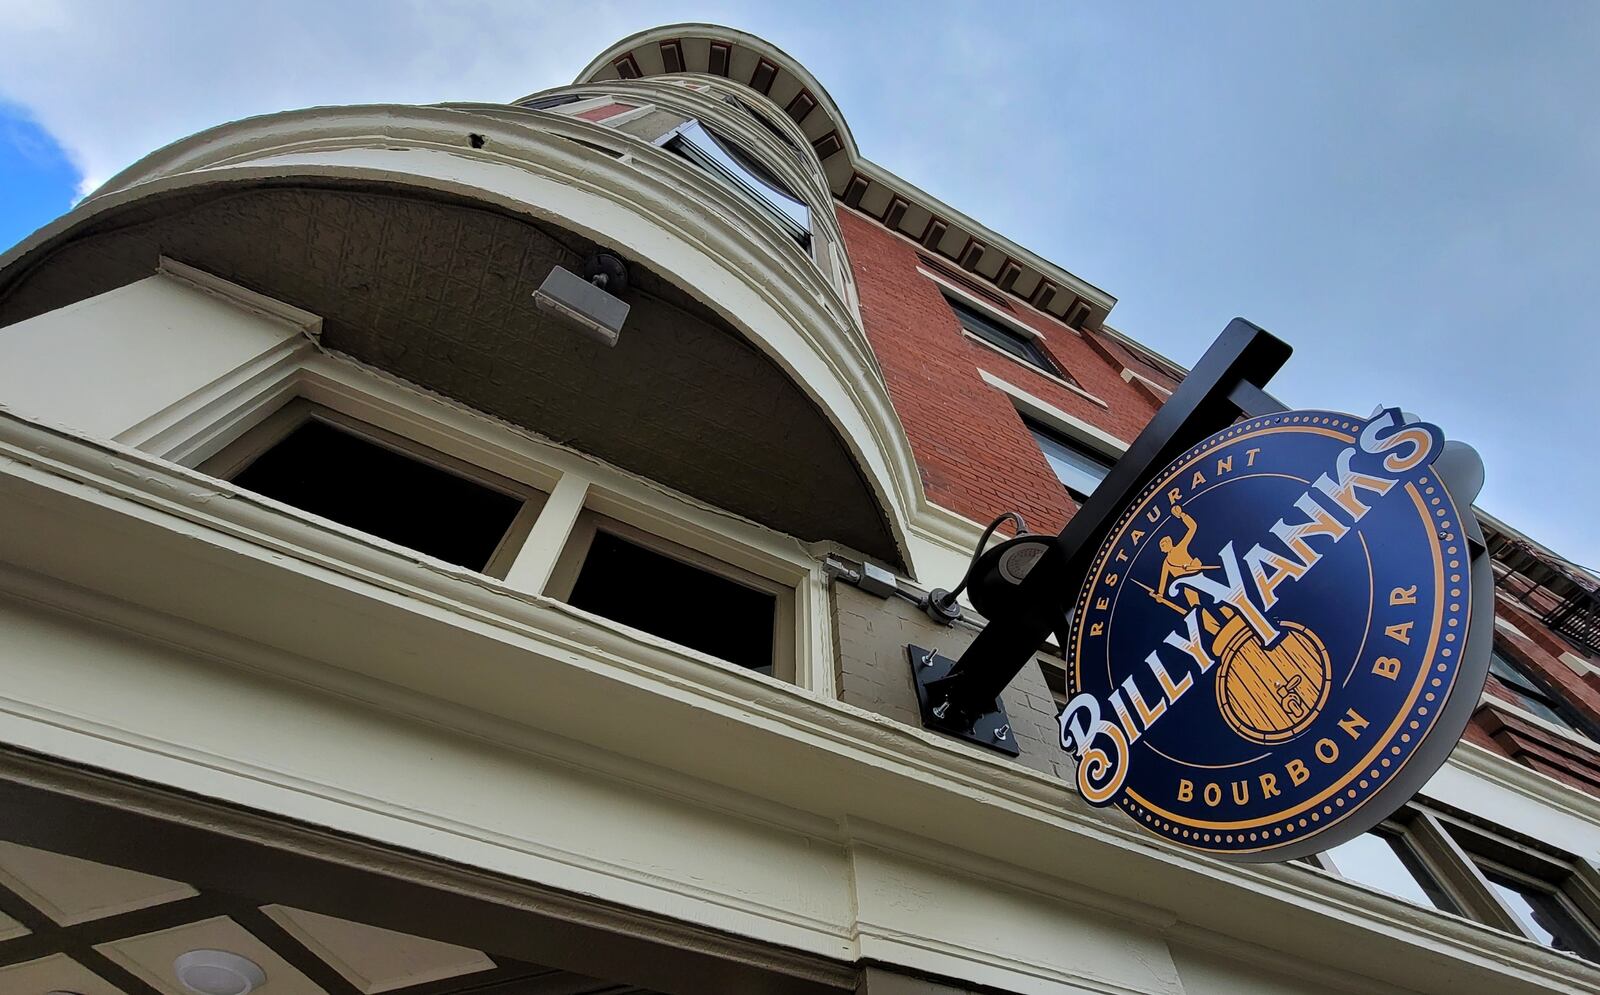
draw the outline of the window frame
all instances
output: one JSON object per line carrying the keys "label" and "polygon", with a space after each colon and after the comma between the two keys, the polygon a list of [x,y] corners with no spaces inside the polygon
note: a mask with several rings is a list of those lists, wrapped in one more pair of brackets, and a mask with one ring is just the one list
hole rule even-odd
{"label": "window frame", "polygon": [[[996,316],[992,317],[974,304],[954,295],[941,286],[939,291],[963,332],[992,347],[1013,360],[1077,387],[1076,381],[1057,364],[1037,335],[1019,329]],[[1022,352],[1015,351],[1002,343],[1010,343],[1019,347]],[[988,331],[998,336],[1001,341],[997,341],[983,332]]]}
{"label": "window frame", "polygon": [[[231,481],[256,460],[309,421],[317,421],[345,431],[365,441],[523,502],[482,569],[472,571],[503,580],[550,497],[546,491],[501,475],[302,396],[294,396],[241,433],[194,468],[215,478]],[[414,555],[427,555],[386,538],[321,516],[262,494],[306,517],[312,517],[407,550]],[[453,562],[450,566],[469,570],[473,569]]]}
{"label": "window frame", "polygon": [[1104,465],[1106,473],[1095,483],[1096,490],[1115,466],[1116,458],[1105,459],[1104,454],[1035,417],[1019,409],[1017,413],[1025,428],[1038,446],[1054,477],[1071,498],[1080,505],[1085,502],[1093,491],[1081,494],[1060,477],[1040,441],[1041,436],[1057,443],[1068,449],[1086,455],[1093,461]]}
{"label": "window frame", "polygon": [[[795,625],[797,593],[794,586],[724,561],[699,549],[673,541],[626,521],[585,507],[579,513],[544,587],[543,594],[562,602],[573,610],[601,619],[610,625],[625,625],[600,614],[570,605],[571,595],[597,533],[605,532],[646,549],[734,583],[774,596],[773,643],[771,650],[771,677],[794,684],[796,665]],[[742,670],[750,670],[723,659],[722,662]],[[666,638],[648,633],[653,638]]]}
{"label": "window frame", "polygon": [[[816,234],[816,208],[802,196],[791,190],[750,152],[732,140],[722,137],[698,118],[690,118],[657,140],[657,145],[698,167],[744,197],[765,217],[798,245],[808,255],[812,255]],[[695,127],[744,171],[751,174],[751,179],[746,179],[707,152],[687,135]],[[806,224],[802,224],[778,206],[764,193],[763,189],[770,189],[780,196],[801,206],[806,211]],[[762,177],[761,173],[768,173],[772,181]],[[750,160],[753,166],[746,166],[743,160]]]}
{"label": "window frame", "polygon": [[1398,835],[1441,890],[1457,906],[1453,911],[1418,905],[1406,898],[1342,874],[1324,850],[1304,860],[1319,872],[1333,875],[1353,885],[1431,912],[1462,917],[1552,951],[1600,965],[1600,960],[1549,946],[1526,930],[1519,916],[1500,896],[1484,870],[1512,878],[1553,895],[1596,950],[1600,952],[1600,871],[1581,859],[1513,837],[1508,830],[1486,827],[1424,801],[1413,801],[1374,829]]}
{"label": "window frame", "polygon": [[[1485,691],[1485,697],[1494,705],[1508,705],[1545,723],[1556,727],[1566,736],[1577,739],[1591,748],[1600,749],[1600,743],[1590,731],[1590,724],[1567,703],[1562,695],[1547,689],[1540,678],[1528,672],[1529,668],[1521,662],[1517,655],[1504,649],[1505,644],[1497,639],[1491,649],[1490,672],[1518,700],[1509,702]],[[1502,664],[1518,681],[1509,680],[1496,669],[1496,663]]]}
{"label": "window frame", "polygon": [[[1332,848],[1313,854],[1309,858],[1314,865],[1350,883],[1377,891],[1394,899],[1422,908],[1454,915],[1464,915],[1467,907],[1457,889],[1450,885],[1450,875],[1443,873],[1436,849],[1430,846],[1425,834],[1419,833],[1417,824],[1422,816],[1415,807],[1409,807],[1365,832],[1387,837],[1398,842],[1431,880],[1449,904],[1446,908],[1433,903],[1422,905],[1409,898],[1350,875],[1338,867],[1338,859],[1332,855]],[[1403,856],[1396,857],[1415,880],[1415,875]],[[1426,895],[1428,888],[1419,881],[1418,885]]]}
{"label": "window frame", "polygon": [[[1592,868],[1574,856],[1554,853],[1446,812],[1422,808],[1420,814],[1435,831],[1437,851],[1448,854],[1457,864],[1458,889],[1468,901],[1464,905],[1478,921],[1556,952],[1578,957],[1592,964],[1600,964],[1600,881]],[[1556,950],[1529,932],[1518,915],[1498,893],[1485,870],[1526,883],[1553,895],[1583,933],[1597,956],[1592,958],[1573,952]]]}
{"label": "window frame", "polygon": [[[169,462],[197,469],[297,397],[359,421],[368,430],[379,430],[547,496],[503,578],[473,572],[481,585],[523,600],[545,598],[544,590],[580,512],[589,509],[790,588],[792,596],[792,680],[786,681],[727,665],[750,679],[782,683],[829,698],[837,693],[828,579],[821,556],[808,553],[799,542],[595,458],[483,414],[352,359],[322,353],[302,338],[261,357],[256,374],[186,398],[160,420],[118,440]],[[303,527],[289,523],[311,517],[295,509],[274,532],[292,545],[303,545]],[[618,629],[620,624],[561,604],[561,609],[592,623]],[[384,558],[378,569],[403,575],[413,560]],[[357,540],[393,545],[344,526],[337,527]],[[372,560],[361,560],[364,569],[374,569]]]}

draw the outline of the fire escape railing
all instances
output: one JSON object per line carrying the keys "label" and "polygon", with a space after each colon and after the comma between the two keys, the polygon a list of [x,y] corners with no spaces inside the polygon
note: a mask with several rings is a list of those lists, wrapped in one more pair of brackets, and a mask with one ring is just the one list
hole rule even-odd
{"label": "fire escape railing", "polygon": [[1546,626],[1576,646],[1591,654],[1600,655],[1600,585],[1582,576],[1584,572],[1535,547],[1525,540],[1500,533],[1488,535],[1488,546],[1494,562],[1505,570],[1504,581],[1517,576],[1523,583],[1502,585],[1539,616]]}

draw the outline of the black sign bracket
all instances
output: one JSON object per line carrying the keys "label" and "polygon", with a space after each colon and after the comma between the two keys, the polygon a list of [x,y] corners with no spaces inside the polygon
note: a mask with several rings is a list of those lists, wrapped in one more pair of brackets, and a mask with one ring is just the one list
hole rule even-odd
{"label": "black sign bracket", "polygon": [[1117,463],[1035,563],[1001,611],[991,612],[984,629],[955,663],[934,667],[927,664],[949,659],[912,646],[908,651],[925,726],[1016,755],[1014,733],[1009,751],[993,742],[993,732],[1003,727],[1010,732],[999,696],[1053,632],[1064,642],[1069,614],[1093,558],[1121,513],[1155,475],[1185,451],[1244,416],[1257,416],[1287,409],[1263,389],[1293,352],[1286,343],[1241,317],[1230,322]]}

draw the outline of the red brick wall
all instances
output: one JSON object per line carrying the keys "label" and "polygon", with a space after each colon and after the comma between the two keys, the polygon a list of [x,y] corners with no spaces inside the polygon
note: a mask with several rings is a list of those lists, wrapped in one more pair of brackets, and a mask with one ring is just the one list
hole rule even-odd
{"label": "red brick wall", "polygon": [[1122,367],[1109,349],[1097,348],[1063,324],[1015,300],[1006,314],[1041,333],[1050,357],[1086,390],[1108,404],[1104,408],[1025,365],[965,336],[936,283],[919,272],[918,247],[842,206],[838,213],[859,291],[866,333],[882,367],[891,398],[908,435],[928,496],[933,502],[981,523],[1006,510],[1020,510],[1034,531],[1057,532],[1075,509],[1007,395],[980,379],[983,369],[1048,403],[1127,442],[1137,435],[1157,407],[1147,394],[1121,379]]}
{"label": "red brick wall", "polygon": [[[1017,300],[1009,300],[1009,317],[1042,333],[1047,353],[1087,391],[1107,403],[1104,408],[1025,365],[965,337],[936,282],[920,273],[919,247],[842,206],[840,221],[860,293],[863,320],[931,501],[982,523],[1007,510],[1022,511],[1034,531],[1056,532],[1076,508],[1047,464],[1008,396],[980,379],[983,369],[1048,403],[1123,440],[1131,442],[1159,405],[1158,397],[1136,379],[1130,384],[1120,377],[1126,365],[1163,383],[1167,378],[1130,356],[1110,338],[1082,336]],[[1463,738],[1578,788],[1600,795],[1600,749],[1561,737],[1486,703],[1479,707]],[[1566,699],[1581,715],[1600,723],[1600,680],[1580,678],[1557,658],[1568,645],[1504,597],[1496,608],[1522,635],[1496,634],[1504,652]],[[1492,700],[1512,698],[1493,676],[1486,689]]]}
{"label": "red brick wall", "polygon": [[[1600,743],[1561,736],[1522,718],[1520,714],[1495,707],[1491,702],[1517,703],[1518,698],[1491,674],[1484,689],[1489,700],[1477,708],[1463,738],[1581,790],[1600,795]],[[1600,723],[1600,691],[1591,680],[1579,677],[1558,657],[1561,652],[1574,652],[1565,642],[1544,628],[1538,619],[1508,597],[1497,598],[1496,615],[1513,626],[1514,633],[1501,628],[1496,631],[1496,648],[1509,660],[1564,701],[1574,712],[1594,723]]]}

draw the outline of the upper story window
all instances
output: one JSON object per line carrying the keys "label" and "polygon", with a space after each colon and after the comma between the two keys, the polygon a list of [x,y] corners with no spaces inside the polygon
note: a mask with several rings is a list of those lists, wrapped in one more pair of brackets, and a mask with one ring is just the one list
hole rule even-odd
{"label": "upper story window", "polygon": [[1323,866],[1348,879],[1360,882],[1417,904],[1452,912],[1457,911],[1456,905],[1422,861],[1402,832],[1386,826],[1363,834],[1321,854],[1318,859]]}
{"label": "upper story window", "polygon": [[1549,947],[1574,953],[1591,960],[1600,960],[1600,946],[1595,937],[1594,928],[1559,890],[1547,882],[1480,863],[1480,869],[1499,898],[1512,911],[1520,929],[1532,938]]}
{"label": "upper story window", "polygon": [[244,488],[323,518],[455,565],[502,578],[545,499],[545,494],[312,403],[298,399],[281,408],[206,462],[201,469]]}
{"label": "upper story window", "polygon": [[1035,338],[983,313],[975,307],[947,293],[944,297],[963,329],[972,335],[1029,365],[1070,382],[1071,378],[1066,376],[1044,351]]}
{"label": "upper story window", "polygon": [[1024,415],[1023,420],[1034,437],[1047,461],[1060,481],[1074,499],[1081,503],[1091,494],[1110,471],[1111,461],[1080,443]]}
{"label": "upper story window", "polygon": [[586,511],[580,515],[547,587],[547,593],[573,606],[757,672],[787,680],[794,680],[794,589],[606,516]]}
{"label": "upper story window", "polygon": [[1428,806],[1409,804],[1393,821],[1315,856],[1311,862],[1341,876],[1423,906],[1457,914],[1591,960],[1600,960],[1600,933],[1595,924],[1600,907],[1600,891],[1578,869],[1575,860],[1541,845]]}
{"label": "upper story window", "polygon": [[1600,932],[1593,917],[1600,894],[1578,874],[1570,862],[1481,828],[1453,822],[1447,828],[1473,865],[1474,879],[1488,889],[1502,928],[1511,928],[1548,947],[1600,962]]}
{"label": "upper story window", "polygon": [[1571,715],[1567,706],[1537,683],[1496,648],[1491,655],[1490,670],[1515,699],[1520,707],[1548,721],[1579,735],[1586,735]]}
{"label": "upper story window", "polygon": [[805,248],[809,248],[811,239],[811,217],[808,205],[756,159],[733,143],[721,138],[697,121],[689,121],[665,142],[666,147],[695,163],[741,192],[762,208],[772,221]]}
{"label": "upper story window", "polygon": [[588,99],[588,95],[573,93],[560,93],[532,99],[522,102],[519,106],[530,109],[546,110]]}

